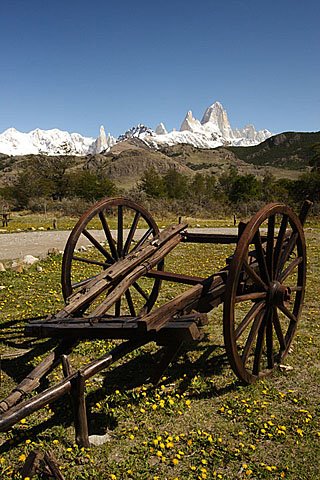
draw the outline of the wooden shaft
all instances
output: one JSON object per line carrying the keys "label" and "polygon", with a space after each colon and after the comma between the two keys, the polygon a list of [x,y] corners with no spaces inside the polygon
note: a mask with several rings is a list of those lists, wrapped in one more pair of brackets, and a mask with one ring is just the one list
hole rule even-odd
{"label": "wooden shaft", "polygon": [[48,467],[51,472],[53,477],[57,480],[65,480],[65,478],[62,474],[56,461],[51,451],[50,454],[47,451],[44,455],[44,461],[48,466]]}
{"label": "wooden shaft", "polygon": [[201,277],[182,274],[177,273],[158,270],[150,270],[146,275],[146,277],[169,281],[171,282],[182,283],[188,285],[195,285],[204,281],[206,277]]}
{"label": "wooden shaft", "polygon": [[183,242],[190,243],[197,243],[220,244],[236,244],[238,240],[238,234],[222,234],[208,233],[188,232],[184,232],[183,237]]}
{"label": "wooden shaft", "polygon": [[[37,395],[14,406],[4,413],[0,418],[0,431],[5,431],[22,419],[71,391],[72,385],[72,380],[78,375],[77,371],[55,385],[49,388]],[[134,341],[128,341],[121,344],[116,347],[109,353],[99,359],[92,362],[88,365],[79,370],[84,380],[89,378],[118,360],[135,349],[146,343],[150,340],[148,336],[144,336],[144,337]]]}
{"label": "wooden shaft", "polygon": [[60,359],[62,352],[69,352],[78,341],[73,340],[66,340],[68,341],[63,341],[38,365],[21,381],[8,396],[0,402],[0,413],[5,412],[10,408],[21,400],[24,396],[32,391],[39,386],[41,378],[56,366]]}

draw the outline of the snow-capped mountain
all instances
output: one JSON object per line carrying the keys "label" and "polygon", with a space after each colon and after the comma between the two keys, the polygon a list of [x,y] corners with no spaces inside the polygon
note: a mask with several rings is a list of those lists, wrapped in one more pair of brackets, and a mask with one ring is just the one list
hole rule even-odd
{"label": "snow-capped mountain", "polygon": [[149,145],[155,148],[162,146],[170,146],[181,143],[191,144],[196,147],[203,148],[214,148],[224,145],[247,146],[258,144],[270,137],[273,134],[267,130],[256,131],[253,125],[248,125],[241,129],[232,129],[228,119],[227,113],[219,102],[215,102],[205,110],[202,120],[200,121],[194,117],[191,111],[188,111],[182,123],[179,131],[175,131],[167,132],[163,122],[159,124],[154,131],[147,127],[141,124],[127,131],[124,136],[119,136],[118,141],[131,137],[138,137]]}
{"label": "snow-capped mountain", "polygon": [[85,155],[91,153],[99,153],[102,151],[107,150],[116,143],[116,139],[109,134],[105,134],[103,125],[100,129],[100,133],[97,139],[90,137],[85,137],[77,133],[71,133],[57,129],[45,130],[38,129],[25,133],[20,132],[14,128],[10,128],[4,131],[0,136],[0,152],[9,155],[41,154],[52,155]]}
{"label": "snow-capped mountain", "polygon": [[258,144],[270,137],[272,133],[267,130],[256,131],[253,125],[248,125],[240,129],[232,129],[228,119],[227,113],[219,102],[215,102],[205,110],[201,121],[195,118],[190,110],[188,111],[182,123],[179,131],[174,130],[169,133],[162,122],[153,130],[141,124],[134,127],[127,131],[117,139],[110,134],[106,135],[104,127],[100,127],[100,132],[98,138],[85,137],[77,133],[69,133],[58,129],[44,130],[37,129],[27,133],[22,133],[12,127],[0,134],[0,152],[9,155],[41,154],[54,155],[66,154],[75,155],[85,155],[108,151],[116,143],[132,137],[140,138],[148,145],[155,148],[183,143],[191,144],[196,147],[213,148],[223,145],[250,146]]}
{"label": "snow-capped mountain", "polygon": [[208,148],[214,148],[223,145],[248,146],[258,144],[270,137],[273,134],[267,130],[256,131],[253,125],[248,125],[241,129],[232,129],[228,119],[227,113],[219,102],[215,102],[205,110],[201,121],[195,118],[190,110],[188,111],[182,123],[179,131],[174,131],[167,133],[163,124],[161,124],[163,133],[156,129],[156,135],[151,139],[145,138],[146,141],[150,141],[158,145],[173,145],[177,143],[189,143],[197,147]]}
{"label": "snow-capped mountain", "polygon": [[121,141],[126,140],[130,138],[143,138],[147,136],[152,136],[156,133],[151,129],[142,124],[137,124],[139,125],[135,126],[128,130],[123,134],[118,137],[118,141]]}

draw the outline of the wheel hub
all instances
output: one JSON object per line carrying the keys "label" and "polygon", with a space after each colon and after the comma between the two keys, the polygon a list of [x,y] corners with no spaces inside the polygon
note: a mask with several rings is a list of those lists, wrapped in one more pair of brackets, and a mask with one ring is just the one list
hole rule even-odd
{"label": "wheel hub", "polygon": [[279,282],[275,281],[271,283],[271,284],[269,292],[269,302],[273,305],[282,305],[286,302],[290,301],[291,295],[291,288],[283,285]]}

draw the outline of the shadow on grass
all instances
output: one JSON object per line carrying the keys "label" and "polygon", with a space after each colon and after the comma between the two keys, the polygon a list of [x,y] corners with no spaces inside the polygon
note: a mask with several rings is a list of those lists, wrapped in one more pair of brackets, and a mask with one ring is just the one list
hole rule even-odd
{"label": "shadow on grass", "polygon": [[[114,395],[117,390],[128,391],[149,383],[162,357],[162,349],[154,353],[144,351],[140,349],[135,356],[103,373],[103,382],[102,387],[90,392],[86,396],[88,415],[89,433],[102,434],[117,427],[118,422],[111,410],[103,413],[91,412],[92,407],[98,402],[109,396],[116,407],[117,401]],[[226,354],[220,352],[225,350],[221,344],[211,344],[203,341],[183,346],[180,350],[176,360],[167,368],[166,379],[161,382],[165,384],[177,383],[177,393],[182,393],[192,386],[193,377],[201,375],[205,378],[215,376],[225,377],[225,371],[229,366]],[[73,415],[72,406],[69,395],[65,395],[49,406],[54,413],[52,417],[43,421],[39,424],[24,431],[19,429],[19,434],[4,443],[0,448],[0,454],[22,443],[28,438],[46,437],[45,430],[55,427],[66,428],[73,424]],[[56,341],[51,339],[35,345],[32,350],[18,358],[21,368],[17,368],[17,359],[3,362],[2,369],[18,383],[31,369],[26,367],[27,362],[47,351],[55,345]],[[220,396],[237,389],[240,384],[236,380],[218,387],[213,384],[207,389],[192,394],[196,399],[215,397]],[[139,398],[135,399],[130,399],[131,403],[139,403]],[[190,361],[190,357],[195,357],[194,361]]]}

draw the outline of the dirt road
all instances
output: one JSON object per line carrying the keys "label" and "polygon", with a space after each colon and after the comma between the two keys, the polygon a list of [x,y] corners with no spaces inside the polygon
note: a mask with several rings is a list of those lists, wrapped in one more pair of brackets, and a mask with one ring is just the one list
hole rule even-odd
{"label": "dirt road", "polygon": [[[47,254],[49,248],[56,248],[63,251],[68,238],[70,234],[70,231],[45,231],[37,232],[23,232],[8,234],[0,234],[0,261],[10,260],[23,258],[26,255],[32,255],[39,258],[44,258]],[[188,229],[188,231],[193,232],[193,231],[211,233],[217,233],[221,234],[226,233],[232,234],[237,232],[235,228],[200,228],[196,229]],[[104,232],[99,230],[95,230],[92,232],[99,242],[105,240]],[[89,243],[87,239],[84,236],[81,244],[85,246]],[[138,232],[142,235],[143,231]]]}

